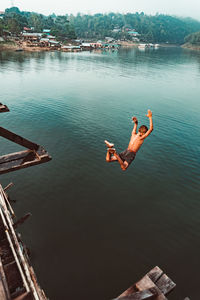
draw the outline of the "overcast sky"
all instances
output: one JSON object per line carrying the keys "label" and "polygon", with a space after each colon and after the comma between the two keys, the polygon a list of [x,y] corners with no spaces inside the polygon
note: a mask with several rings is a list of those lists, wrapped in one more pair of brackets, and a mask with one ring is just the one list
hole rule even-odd
{"label": "overcast sky", "polygon": [[97,0],[58,0],[54,1],[40,0],[0,0],[0,10],[5,10],[13,5],[19,7],[20,10],[31,11],[38,12],[43,14],[48,15],[54,12],[56,14],[69,14],[71,13],[76,14],[77,12],[93,14],[99,12],[118,12],[122,13],[131,12],[143,12],[147,14],[151,14],[160,13],[168,14],[180,16],[189,16],[200,20],[200,0]]}

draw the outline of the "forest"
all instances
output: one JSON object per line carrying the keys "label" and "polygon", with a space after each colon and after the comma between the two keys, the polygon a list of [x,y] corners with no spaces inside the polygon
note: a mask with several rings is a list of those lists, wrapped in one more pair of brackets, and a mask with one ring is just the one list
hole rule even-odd
{"label": "forest", "polygon": [[0,20],[0,36],[2,36],[4,31],[6,30],[12,33],[17,35],[22,32],[24,27],[33,28],[34,32],[42,32],[43,29],[50,29],[52,35],[55,35],[58,40],[63,40],[67,38],[72,39],[76,38],[76,34],[74,28],[74,26],[70,24],[69,20],[67,15],[57,16],[54,14],[47,16],[33,12],[20,11],[18,7],[14,7],[5,10],[5,14],[3,16]]}
{"label": "forest", "polygon": [[187,43],[191,43],[189,44],[200,46],[200,31],[198,32],[196,32],[189,35],[185,37],[185,42]]}
{"label": "forest", "polygon": [[77,16],[69,16],[70,23],[74,26],[77,36],[84,38],[95,38],[100,39],[104,37],[109,36],[113,37],[117,39],[131,39],[130,35],[126,29],[133,29],[140,34],[140,41],[154,43],[165,43],[180,44],[184,43],[184,38],[188,35],[192,33],[200,30],[200,22],[190,18],[180,18],[172,16],[166,15],[157,14],[154,16],[145,15],[144,13],[130,13],[124,14],[114,13],[105,14],[85,15],[77,14]]}
{"label": "forest", "polygon": [[[139,38],[141,42],[158,43],[183,44],[185,40],[193,33],[200,31],[200,22],[191,18],[182,18],[161,14],[151,15],[147,15],[144,13],[129,13],[123,14],[119,13],[97,14],[91,15],[78,13],[77,15],[67,14],[61,16],[53,14],[46,16],[33,12],[20,11],[16,6],[5,10],[5,14],[0,19],[0,36],[6,30],[14,34],[20,34],[24,27],[33,28],[35,32],[42,32],[43,29],[50,29],[52,35],[55,35],[58,40],[73,39],[103,39],[106,37],[111,37],[115,39],[128,40],[132,40],[132,36],[128,33],[133,30],[139,33]],[[192,39],[196,39],[196,35],[192,35]]]}

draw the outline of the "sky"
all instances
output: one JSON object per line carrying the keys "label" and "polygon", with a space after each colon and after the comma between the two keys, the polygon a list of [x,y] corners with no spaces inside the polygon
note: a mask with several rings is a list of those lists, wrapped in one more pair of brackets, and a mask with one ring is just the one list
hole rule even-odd
{"label": "sky", "polygon": [[147,14],[152,14],[161,13],[179,16],[188,16],[200,20],[200,0],[120,0],[64,0],[49,1],[45,0],[0,0],[0,10],[4,10],[12,6],[17,6],[20,10],[27,11],[32,11],[40,13],[47,15],[54,13],[57,15],[62,14],[60,15],[69,14],[77,14],[78,12],[90,14],[99,13],[117,12],[121,13],[132,12],[143,12]]}

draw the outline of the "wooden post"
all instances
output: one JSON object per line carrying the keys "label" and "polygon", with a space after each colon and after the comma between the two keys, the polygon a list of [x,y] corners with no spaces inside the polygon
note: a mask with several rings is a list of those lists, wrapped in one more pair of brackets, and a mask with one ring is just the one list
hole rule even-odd
{"label": "wooden post", "polygon": [[13,182],[9,183],[4,189],[4,192],[15,184],[11,183]]}
{"label": "wooden post", "polygon": [[0,136],[1,136],[7,139],[24,147],[29,149],[37,151],[39,149],[39,145],[32,142],[12,132],[2,127],[0,127]]}

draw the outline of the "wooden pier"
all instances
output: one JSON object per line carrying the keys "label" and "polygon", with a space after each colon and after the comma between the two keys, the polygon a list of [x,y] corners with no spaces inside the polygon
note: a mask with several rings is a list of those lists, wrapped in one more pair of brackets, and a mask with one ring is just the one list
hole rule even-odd
{"label": "wooden pier", "polygon": [[[0,127],[0,136],[14,143],[24,147],[28,149],[28,150],[21,151],[4,155],[0,157],[0,174],[3,174],[9,172],[15,171],[20,169],[50,161],[52,159],[51,158],[46,150],[41,146],[21,136],[2,127]],[[9,110],[7,106],[1,103],[0,104],[0,113],[3,112],[9,112]]]}
{"label": "wooden pier", "polygon": [[175,288],[176,284],[157,266],[154,268],[149,272],[140,280],[136,283],[134,284],[124,292],[117,298],[114,300],[142,300],[146,299],[163,300],[167,300],[166,295],[167,295]]}
{"label": "wooden pier", "polygon": [[[20,223],[20,221],[14,222],[15,217],[14,212],[11,206],[6,193],[0,184],[0,300],[47,300],[47,299],[43,291],[40,287],[37,282],[36,276],[32,267],[30,264],[29,259],[26,248],[24,244],[19,236],[15,230],[16,226]],[[28,217],[25,217],[21,219],[23,221]]]}
{"label": "wooden pier", "polygon": [[[32,267],[27,253],[27,249],[20,237],[15,230],[19,224],[23,223],[31,214],[27,214],[20,219],[15,221],[15,215],[8,198],[6,191],[13,184],[9,184],[4,190],[0,184],[0,300],[47,300],[47,299],[43,291],[38,284],[34,271]],[[31,166],[49,161],[51,158],[43,147],[24,138],[0,126],[0,136],[9,140],[12,142],[27,148],[26,150],[4,155],[0,157],[0,174],[14,171]],[[9,110],[7,106],[0,103],[0,112],[8,112]]]}

